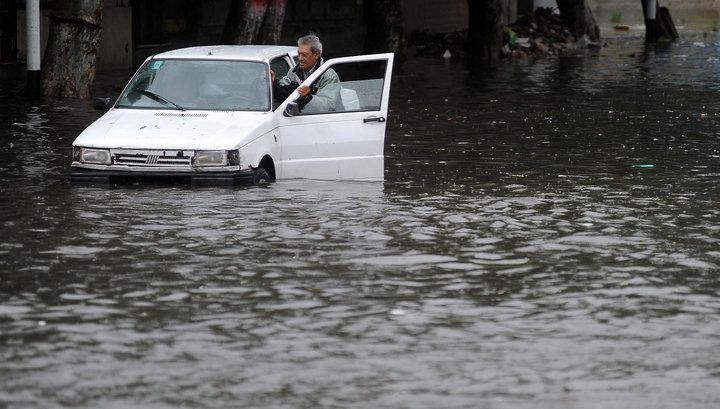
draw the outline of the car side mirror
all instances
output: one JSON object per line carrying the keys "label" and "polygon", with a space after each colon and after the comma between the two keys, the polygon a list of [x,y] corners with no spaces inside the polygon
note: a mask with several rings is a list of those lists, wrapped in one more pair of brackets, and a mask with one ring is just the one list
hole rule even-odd
{"label": "car side mirror", "polygon": [[94,97],[93,100],[93,108],[97,110],[107,110],[111,108],[114,104],[114,100],[108,97],[106,98]]}
{"label": "car side mirror", "polygon": [[285,117],[289,117],[298,116],[301,114],[300,109],[297,103],[295,102],[289,102],[286,106],[286,107],[283,113]]}

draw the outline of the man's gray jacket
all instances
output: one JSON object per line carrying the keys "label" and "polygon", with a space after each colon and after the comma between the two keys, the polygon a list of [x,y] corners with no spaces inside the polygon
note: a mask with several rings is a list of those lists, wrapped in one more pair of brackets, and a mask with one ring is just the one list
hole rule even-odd
{"label": "man's gray jacket", "polygon": [[[307,98],[300,97],[297,101],[298,105],[303,113],[322,113],[329,112],[344,111],[340,95],[341,88],[339,78],[334,69],[328,69],[322,76],[311,85],[311,93]],[[303,71],[298,64],[281,79],[274,82],[273,87],[274,96],[276,101],[282,101],[288,96],[306,79],[322,65],[323,60],[319,59],[317,64],[310,71]]]}

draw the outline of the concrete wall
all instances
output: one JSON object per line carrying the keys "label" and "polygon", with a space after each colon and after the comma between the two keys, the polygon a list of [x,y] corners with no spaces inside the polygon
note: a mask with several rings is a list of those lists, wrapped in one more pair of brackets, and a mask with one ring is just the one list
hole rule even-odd
{"label": "concrete wall", "polygon": [[109,7],[106,0],[106,5],[103,11],[103,26],[97,58],[97,71],[103,71],[121,69],[128,69],[132,68],[133,56],[132,31],[132,9],[128,6],[119,6]]}
{"label": "concrete wall", "polygon": [[[405,31],[408,33],[415,31],[420,31],[427,30],[433,33],[443,33],[468,29],[468,11],[467,0],[447,0],[443,1],[429,0],[402,0],[403,22]],[[518,5],[517,0],[502,0],[504,13],[502,21],[506,24],[512,23],[517,19]],[[543,0],[553,2],[555,0]]]}
{"label": "concrete wall", "polygon": [[281,44],[295,45],[297,38],[311,31],[319,35],[323,43],[325,57],[330,58],[338,56],[358,54],[362,53],[366,31],[362,19],[362,1],[358,0],[288,0],[285,19],[282,33]]}
{"label": "concrete wall", "polygon": [[[720,0],[683,0],[679,1],[661,0],[659,5],[668,7],[675,23],[678,28],[686,28],[696,30],[717,30],[720,13]],[[619,17],[621,23],[632,26],[644,26],[644,20],[640,0],[623,1],[619,0],[591,0],[591,6],[599,25],[604,28],[614,25],[613,17]]]}
{"label": "concrete wall", "polygon": [[468,11],[467,0],[447,0],[443,1],[425,0],[402,0],[402,8],[405,32],[409,33],[426,29],[432,32],[450,32],[467,29],[468,24]]}

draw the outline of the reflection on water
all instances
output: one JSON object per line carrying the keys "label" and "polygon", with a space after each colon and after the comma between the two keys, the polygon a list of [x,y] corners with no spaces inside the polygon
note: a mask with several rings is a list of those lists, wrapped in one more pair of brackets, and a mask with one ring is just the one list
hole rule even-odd
{"label": "reflection on water", "polygon": [[384,183],[285,181],[263,188],[113,187],[69,185],[69,142],[96,115],[84,102],[50,101],[36,108],[3,99],[0,159],[0,386],[0,407],[152,407],[603,408],[623,407],[702,408],[718,406],[720,307],[720,215],[717,185],[720,163],[717,44],[686,42],[655,50],[634,39],[614,42],[599,53],[512,64],[490,78],[466,80],[461,65],[418,59],[394,80]]}

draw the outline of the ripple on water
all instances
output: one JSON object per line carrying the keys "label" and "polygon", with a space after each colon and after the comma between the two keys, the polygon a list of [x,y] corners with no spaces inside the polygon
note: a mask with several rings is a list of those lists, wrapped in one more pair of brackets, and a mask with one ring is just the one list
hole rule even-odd
{"label": "ripple on water", "polygon": [[643,44],[639,35],[588,54],[510,64],[485,78],[458,82],[459,65],[424,58],[393,79],[392,114],[388,118],[385,183],[279,181],[264,189],[237,187],[78,186],[67,183],[69,145],[84,126],[99,115],[83,102],[47,100],[34,109],[6,98],[0,114],[10,128],[0,153],[0,358],[0,407],[251,407],[506,408],[608,407],[701,408],[718,407],[720,308],[717,190],[717,73],[706,66],[717,50],[680,41],[666,47]]}
{"label": "ripple on water", "polygon": [[374,265],[381,266],[407,266],[433,264],[444,262],[455,261],[456,259],[452,257],[427,254],[413,254],[409,255],[387,256],[370,257],[359,259],[348,260],[353,263]]}

